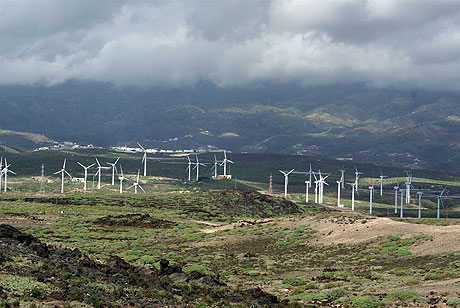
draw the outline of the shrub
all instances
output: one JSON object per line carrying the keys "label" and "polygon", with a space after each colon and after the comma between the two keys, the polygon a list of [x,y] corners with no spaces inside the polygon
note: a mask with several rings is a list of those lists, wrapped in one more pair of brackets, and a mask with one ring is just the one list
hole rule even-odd
{"label": "shrub", "polygon": [[460,298],[456,297],[452,297],[447,300],[447,305],[452,306],[460,306]]}
{"label": "shrub", "polygon": [[291,296],[290,299],[297,300],[309,301],[320,300],[326,299],[327,297],[326,295],[319,293],[304,293],[293,296]]}
{"label": "shrub", "polygon": [[282,280],[282,283],[291,286],[302,286],[306,284],[306,283],[303,279],[299,278],[286,278]]}
{"label": "shrub", "polygon": [[390,293],[387,296],[387,298],[399,300],[404,300],[417,298],[422,296],[421,295],[415,292],[409,291],[398,291]]}
{"label": "shrub", "polygon": [[385,305],[383,302],[377,299],[367,297],[363,296],[352,296],[341,301],[344,305],[345,307],[362,308],[373,308],[384,307]]}
{"label": "shrub", "polygon": [[337,289],[335,289],[328,292],[327,295],[328,298],[334,300],[338,299],[344,296],[345,292],[345,290],[341,288]]}

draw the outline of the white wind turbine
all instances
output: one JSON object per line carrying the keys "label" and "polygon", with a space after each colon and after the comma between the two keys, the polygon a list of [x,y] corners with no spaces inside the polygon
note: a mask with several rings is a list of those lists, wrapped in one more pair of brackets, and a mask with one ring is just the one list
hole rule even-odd
{"label": "white wind turbine", "polygon": [[369,207],[369,212],[372,216],[372,204],[373,200],[374,188],[372,184],[370,187],[369,185],[369,196],[370,200]]}
{"label": "white wind turbine", "polygon": [[307,174],[309,174],[309,179],[308,183],[310,189],[311,188],[312,182],[312,175],[315,173],[312,171],[312,167],[310,162],[309,166],[309,170]]}
{"label": "white wind turbine", "polygon": [[321,205],[323,203],[324,185],[325,183],[328,187],[330,185],[324,181],[326,180],[324,179],[328,179],[326,178],[330,176],[328,175],[325,177],[323,177],[320,170],[319,169],[319,173],[320,179],[318,180],[319,196],[318,201]]}
{"label": "white wind turbine", "polygon": [[64,193],[64,178],[66,173],[71,179],[72,177],[65,169],[66,163],[66,159],[64,159],[63,165],[61,170],[58,171],[53,174],[57,174],[61,173],[61,193]]}
{"label": "white wind turbine", "polygon": [[383,179],[387,177],[388,176],[384,176],[380,168],[380,196],[384,195],[383,194]]}
{"label": "white wind turbine", "polygon": [[337,206],[340,207],[344,207],[343,203],[342,205],[340,201],[341,195],[341,188],[342,180],[338,181],[337,180],[338,188],[337,202]]}
{"label": "white wind turbine", "polygon": [[[6,157],[5,160],[5,164],[4,168],[3,168],[1,173],[3,174],[4,178],[4,192],[7,192],[7,184],[8,172],[13,174],[16,175],[17,175],[14,171],[10,170],[9,171],[9,166],[10,166],[7,162]],[[1,186],[0,189],[1,191]]]}
{"label": "white wind turbine", "polygon": [[142,157],[142,161],[144,164],[144,170],[143,175],[146,176],[147,176],[147,152],[145,148],[138,142],[137,143],[144,152],[143,159]]}
{"label": "white wind turbine", "polygon": [[218,162],[215,153],[214,155],[215,160],[214,162],[214,166],[212,168],[214,171],[213,179],[216,179],[217,177],[218,166]]}
{"label": "white wind turbine", "polygon": [[355,186],[354,184],[356,192],[358,192],[359,180],[359,178],[362,173],[361,171],[360,173],[355,165]]}
{"label": "white wind turbine", "polygon": [[286,170],[286,172],[281,170],[278,170],[284,175],[285,181],[285,186],[284,195],[285,199],[287,197],[288,187],[288,178],[289,174],[290,174],[295,170],[293,169],[287,172]]}
{"label": "white wind turbine", "polygon": [[192,163],[190,159],[189,155],[187,155],[188,163],[187,169],[185,170],[188,170],[188,180],[190,183],[191,179]]}
{"label": "white wind turbine", "polygon": [[406,204],[409,204],[410,202],[411,194],[410,196],[411,190],[410,192],[412,184],[411,183],[412,178],[412,174],[408,172],[407,173],[407,180],[405,184],[406,186]]}
{"label": "white wind turbine", "polygon": [[345,169],[343,168],[339,170],[341,172],[341,176],[340,180],[341,184],[341,188],[344,189],[345,187],[344,183],[345,185],[344,179]]}
{"label": "white wind turbine", "polygon": [[79,162],[77,162],[84,170],[84,191],[88,190],[87,189],[87,173],[88,169],[95,165],[94,163],[88,166],[85,166]]}
{"label": "white wind turbine", "polygon": [[354,182],[352,183],[348,183],[346,184],[350,185],[352,189],[351,188],[352,192],[352,197],[351,201],[352,211],[354,211],[355,199],[355,187],[353,187],[357,184]]}
{"label": "white wind turbine", "polygon": [[205,164],[199,162],[198,156],[196,154],[196,162],[192,164],[194,164],[195,165],[193,169],[196,169],[196,181],[200,180],[199,179],[199,166],[202,165],[200,166],[205,166]]}
{"label": "white wind turbine", "polygon": [[306,203],[310,202],[309,201],[309,191],[310,181],[305,181],[306,187]]}
{"label": "white wind turbine", "polygon": [[117,171],[116,165],[120,158],[121,157],[117,158],[115,162],[113,163],[111,163],[107,162],[106,164],[110,165],[112,169],[112,186],[114,186],[115,182],[115,172],[119,173]]}
{"label": "white wind turbine", "polygon": [[120,176],[118,178],[120,182],[120,193],[123,193],[123,181],[126,179],[128,179],[124,177],[122,167],[120,163]]}
{"label": "white wind turbine", "polygon": [[101,179],[102,169],[110,169],[110,167],[102,167],[100,163],[97,158],[95,158],[98,166],[97,167],[98,170],[97,171],[95,175],[99,176],[98,177],[98,180],[97,189],[100,189],[101,187]]}
{"label": "white wind turbine", "polygon": [[128,189],[133,188],[134,188],[134,193],[137,194],[137,188],[139,188],[145,193],[146,193],[145,191],[139,183],[140,170],[138,170],[137,179],[135,183],[129,187],[128,188]]}
{"label": "white wind turbine", "polygon": [[227,160],[226,151],[224,151],[224,159],[221,164],[221,167],[223,164],[224,169],[224,171],[223,175],[226,176],[227,174],[227,162],[233,164],[234,162],[228,159]]}
{"label": "white wind turbine", "polygon": [[0,160],[0,193],[1,191],[2,184],[3,174],[3,157],[1,157]]}

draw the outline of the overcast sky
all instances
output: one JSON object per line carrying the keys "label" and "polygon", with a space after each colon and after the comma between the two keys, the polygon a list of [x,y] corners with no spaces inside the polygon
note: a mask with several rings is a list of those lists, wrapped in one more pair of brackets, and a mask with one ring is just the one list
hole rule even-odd
{"label": "overcast sky", "polygon": [[71,79],[107,81],[123,86],[185,86],[201,81],[210,81],[220,86],[250,86],[260,82],[295,83],[307,85],[363,82],[376,87],[421,87],[429,89],[460,90],[460,1],[434,0],[335,0],[200,0],[169,1],[117,0],[0,0],[0,84],[56,84]]}

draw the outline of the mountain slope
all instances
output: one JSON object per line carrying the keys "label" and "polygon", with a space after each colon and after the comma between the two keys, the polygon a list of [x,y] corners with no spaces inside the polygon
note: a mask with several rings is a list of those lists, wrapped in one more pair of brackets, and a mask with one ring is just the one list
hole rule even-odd
{"label": "mountain slope", "polygon": [[151,89],[117,88],[109,84],[69,82],[58,86],[50,87],[0,87],[0,104],[5,107],[0,115],[0,126],[4,129],[42,133],[56,140],[65,140],[102,145],[133,144],[141,140],[146,146],[166,148],[187,148],[211,145],[236,151],[306,154],[331,157],[347,157],[367,161],[401,164],[419,164],[434,167],[457,168],[455,162],[460,162],[460,94],[456,93],[416,90],[370,89],[360,85],[305,88],[292,85],[261,85],[251,88],[239,88],[221,89],[208,84],[198,84],[193,87],[180,89],[157,88]]}

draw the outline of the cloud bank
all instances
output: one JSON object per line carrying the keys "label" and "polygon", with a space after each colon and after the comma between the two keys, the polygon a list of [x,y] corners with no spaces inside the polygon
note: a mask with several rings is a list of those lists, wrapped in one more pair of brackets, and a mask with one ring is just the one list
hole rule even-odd
{"label": "cloud bank", "polygon": [[0,84],[55,85],[70,79],[111,82],[120,86],[138,86],[143,87],[162,86],[183,87],[202,81],[212,82],[219,86],[249,86],[260,83],[296,83],[307,86],[330,84],[364,83],[374,87],[419,87],[429,89],[460,90],[460,2],[445,0],[334,0],[234,0],[230,1],[186,0],[154,1],[148,0],[34,0],[0,0]]}

